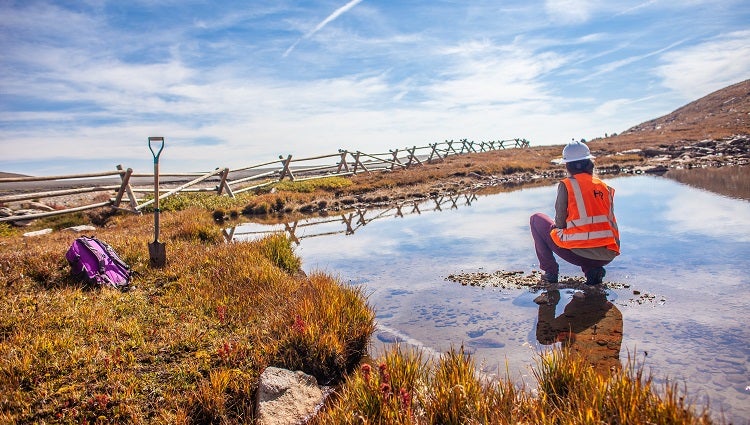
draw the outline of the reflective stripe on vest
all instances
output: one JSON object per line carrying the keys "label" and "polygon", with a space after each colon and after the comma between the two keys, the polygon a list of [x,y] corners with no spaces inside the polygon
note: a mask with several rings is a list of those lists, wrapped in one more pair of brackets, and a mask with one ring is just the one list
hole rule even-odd
{"label": "reflective stripe on vest", "polygon": [[[583,192],[579,183],[574,176],[566,179],[568,191],[568,216],[566,222],[566,229],[553,229],[551,233],[556,244],[566,248],[584,248],[604,246],[619,253],[619,231],[613,211],[613,204],[614,190],[608,187],[597,179],[591,178],[592,187],[602,184],[609,198],[607,214],[588,215]],[[572,207],[571,196],[575,201],[575,211],[570,211]],[[577,212],[577,218],[570,218],[575,216]]]}
{"label": "reflective stripe on vest", "polygon": [[[602,215],[588,216],[586,209],[582,191],[579,183],[575,178],[570,178],[570,182],[573,190],[573,194],[576,200],[576,204],[578,208],[578,219],[567,221],[567,227],[579,227],[587,224],[602,223],[610,221],[609,215]],[[612,200],[611,191],[607,191],[610,193],[610,207],[612,204]]]}

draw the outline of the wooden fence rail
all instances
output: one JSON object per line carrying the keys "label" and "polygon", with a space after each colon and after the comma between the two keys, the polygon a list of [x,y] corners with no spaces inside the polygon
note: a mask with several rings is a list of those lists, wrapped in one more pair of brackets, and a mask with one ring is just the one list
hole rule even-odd
{"label": "wooden fence rail", "polygon": [[[341,176],[413,167],[441,160],[449,156],[503,149],[529,147],[530,143],[524,139],[513,139],[485,142],[477,142],[461,139],[391,150],[385,153],[367,153],[359,151],[340,150],[336,153],[303,158],[280,155],[278,160],[235,169],[219,168],[203,173],[160,173],[160,177],[195,178],[174,188],[169,188],[165,182],[158,190],[160,200],[181,192],[212,192],[233,197],[237,194],[269,186],[284,180],[301,181],[332,176]],[[136,187],[133,179],[153,179],[154,175],[146,173],[134,173],[118,164],[116,171],[37,177],[10,177],[0,178],[0,205],[17,202],[96,192],[115,192],[115,196],[108,201],[57,210],[26,214],[14,214],[0,217],[0,222],[22,221],[106,207],[139,213],[146,207],[154,203],[154,199],[145,200],[137,198],[137,193],[153,193],[153,186]],[[84,186],[42,191],[10,191],[7,185],[37,182],[55,182],[74,181],[67,186],[85,185]],[[120,177],[120,184],[85,184],[93,178]],[[127,206],[123,207],[123,201],[127,201]],[[212,186],[213,180],[218,182]]]}

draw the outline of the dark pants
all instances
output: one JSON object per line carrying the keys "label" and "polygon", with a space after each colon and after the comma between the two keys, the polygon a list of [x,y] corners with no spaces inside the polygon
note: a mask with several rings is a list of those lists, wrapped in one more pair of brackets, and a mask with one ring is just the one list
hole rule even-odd
{"label": "dark pants", "polygon": [[559,265],[554,257],[553,253],[569,263],[580,266],[584,274],[594,267],[602,267],[610,263],[610,261],[594,260],[579,256],[569,249],[563,248],[555,244],[550,234],[551,230],[555,227],[554,222],[550,217],[542,213],[536,213],[530,217],[530,228],[534,240],[535,248],[541,270],[547,273],[555,274],[559,274]]}

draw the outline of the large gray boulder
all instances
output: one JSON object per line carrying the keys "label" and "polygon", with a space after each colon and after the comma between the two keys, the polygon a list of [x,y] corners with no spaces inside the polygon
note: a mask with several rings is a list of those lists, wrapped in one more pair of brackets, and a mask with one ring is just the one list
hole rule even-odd
{"label": "large gray boulder", "polygon": [[305,423],[320,409],[325,399],[325,390],[317,385],[316,378],[299,371],[293,372],[288,370],[274,367],[268,367],[261,373],[256,403],[257,423],[261,425],[280,425]]}

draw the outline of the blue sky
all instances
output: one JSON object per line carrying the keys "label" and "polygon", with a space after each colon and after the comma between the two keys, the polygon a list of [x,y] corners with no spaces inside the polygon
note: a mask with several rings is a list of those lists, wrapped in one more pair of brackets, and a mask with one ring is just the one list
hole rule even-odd
{"label": "blue sky", "polygon": [[164,171],[201,171],[227,166],[234,168],[275,160],[279,155],[312,156],[337,152],[338,148],[376,153],[451,139],[490,140],[526,138],[536,145],[555,144],[617,132],[668,113],[715,90],[750,78],[750,4],[746,0],[618,1],[568,0],[557,1],[369,0],[270,1],[194,0],[84,0],[72,1],[0,0],[0,170],[38,175],[110,170],[118,163],[146,173],[153,166],[147,136],[164,136],[168,142],[160,160]]}

